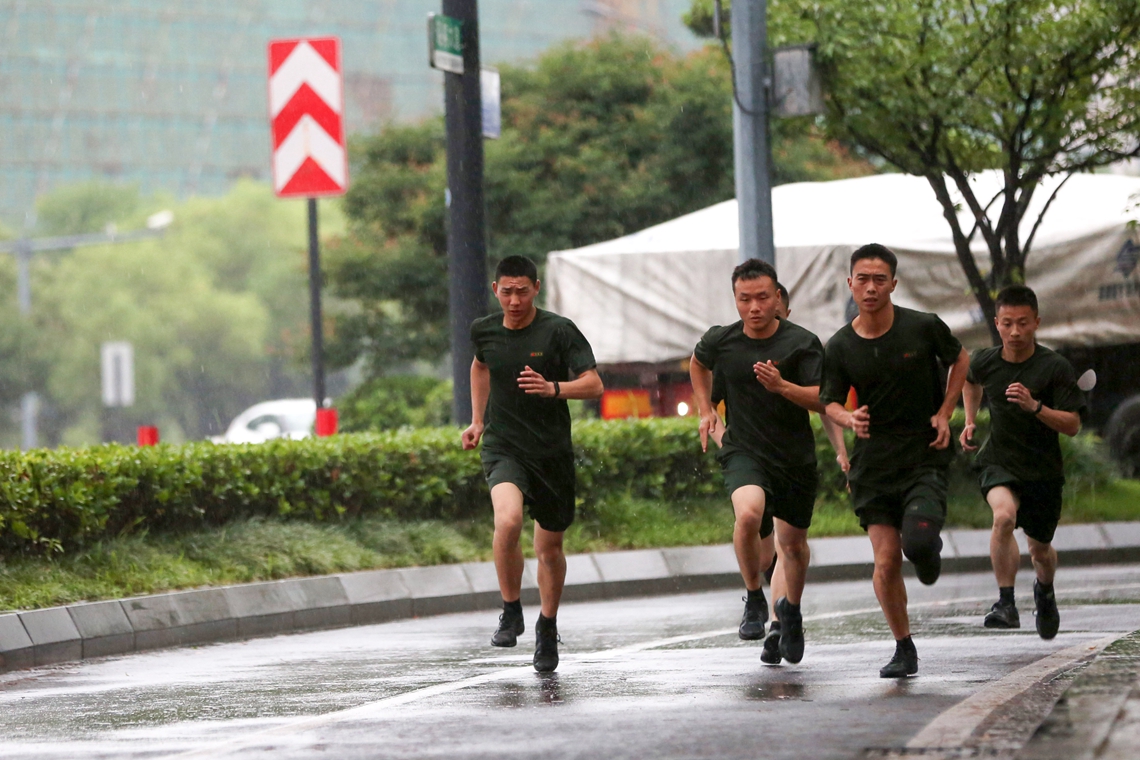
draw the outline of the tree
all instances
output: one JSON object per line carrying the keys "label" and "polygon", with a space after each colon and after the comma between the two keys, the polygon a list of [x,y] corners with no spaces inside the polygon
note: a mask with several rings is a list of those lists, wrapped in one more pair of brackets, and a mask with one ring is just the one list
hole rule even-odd
{"label": "tree", "polygon": [[[129,340],[135,347],[136,405],[123,414],[131,424],[159,424],[164,439],[176,441],[221,432],[232,417],[255,401],[308,393],[308,307],[305,211],[303,202],[278,200],[267,185],[242,180],[221,198],[197,198],[175,205],[169,199],[141,198],[134,190],[96,184],[57,190],[40,200],[37,234],[92,232],[114,223],[121,231],[140,227],[149,213],[172,206],[175,220],[162,238],[132,243],[81,248],[65,253],[37,256],[33,268],[32,347],[14,344],[7,333],[18,325],[13,318],[0,321],[0,360],[22,353],[27,358],[0,364],[0,401],[31,383],[47,404],[41,422],[45,441],[82,445],[100,440],[99,346],[107,340]],[[322,207],[322,233],[343,235],[343,218],[332,204]],[[0,261],[0,297],[15,310],[14,276]],[[52,208],[74,210],[74,215],[44,213]],[[127,198],[130,202],[104,204],[100,199]],[[8,379],[18,368],[24,375]]]}
{"label": "tree", "polygon": [[[713,49],[676,57],[645,37],[612,36],[550,49],[531,67],[502,66],[503,138],[486,143],[486,198],[490,259],[518,253],[544,262],[547,252],[590,244],[632,232],[734,196],[730,74],[722,53]],[[404,361],[439,358],[447,349],[447,319],[444,132],[437,119],[415,126],[392,127],[353,143],[354,183],[344,202],[352,233],[330,255],[330,282],[345,306],[338,315],[329,358],[342,366],[366,356],[372,374],[381,374]],[[779,126],[774,139],[777,182],[867,174],[873,169],[827,141],[804,120]]]}
{"label": "tree", "polygon": [[[1042,218],[1067,177],[1140,155],[1140,5],[1133,0],[916,0],[906,3],[852,2],[848,0],[769,0],[770,17],[775,41],[815,42],[828,97],[827,127],[834,137],[857,145],[907,173],[925,177],[942,207],[963,270],[996,343],[993,300],[1001,286],[1024,282],[1026,261]],[[990,198],[982,195],[970,177],[985,170],[1000,170],[1003,180],[1001,190]],[[1043,178],[1061,176],[1038,213],[1028,214]],[[970,246],[979,236],[988,252],[988,271],[978,264]],[[696,22],[707,15],[695,6],[689,17]]]}

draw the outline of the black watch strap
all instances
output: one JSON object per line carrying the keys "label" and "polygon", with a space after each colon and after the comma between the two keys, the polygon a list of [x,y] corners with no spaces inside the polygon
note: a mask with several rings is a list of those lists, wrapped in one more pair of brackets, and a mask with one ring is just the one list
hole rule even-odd
{"label": "black watch strap", "polygon": [[558,381],[553,381],[554,391],[553,398],[560,398],[560,385]]}
{"label": "black watch strap", "polygon": [[1034,413],[1034,415],[1040,414],[1043,408],[1043,400],[1039,401],[1038,405]]}

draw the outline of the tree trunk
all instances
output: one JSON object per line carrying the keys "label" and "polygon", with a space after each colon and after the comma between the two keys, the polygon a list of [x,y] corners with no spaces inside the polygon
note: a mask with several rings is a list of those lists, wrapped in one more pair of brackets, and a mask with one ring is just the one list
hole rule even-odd
{"label": "tree trunk", "polygon": [[940,175],[928,175],[927,178],[943,210],[944,217],[950,226],[957,256],[974,297],[982,312],[993,345],[1000,345],[1000,336],[997,331],[995,321],[996,312],[990,286],[977,267],[973,257],[968,238],[962,230],[957,215],[957,211],[948,191],[944,178]]}

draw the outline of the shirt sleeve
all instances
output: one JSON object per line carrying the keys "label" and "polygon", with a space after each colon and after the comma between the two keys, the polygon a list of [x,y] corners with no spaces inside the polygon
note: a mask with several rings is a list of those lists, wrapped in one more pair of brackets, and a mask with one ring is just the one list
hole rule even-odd
{"label": "shirt sleeve", "polygon": [[694,355],[700,364],[710,370],[714,370],[719,353],[719,349],[716,339],[717,328],[713,327],[708,330],[701,338],[694,350]]}
{"label": "shirt sleeve", "polygon": [[982,384],[980,364],[981,349],[974,351],[971,356],[967,376],[967,382],[977,385]]}
{"label": "shirt sleeve", "polygon": [[478,323],[477,321],[472,323],[470,330],[470,337],[471,343],[474,349],[474,356],[479,362],[484,363],[483,345],[479,338]]}
{"label": "shirt sleeve", "polygon": [[936,354],[943,364],[949,366],[956,362],[960,354],[962,347],[961,343],[952,333],[947,325],[936,315],[932,315],[932,336]]}
{"label": "shirt sleeve", "polygon": [[797,368],[797,384],[807,387],[820,385],[823,371],[824,351],[818,337],[812,336],[812,340],[801,354]]}
{"label": "shirt sleeve", "polygon": [[1060,411],[1077,412],[1083,420],[1087,414],[1087,403],[1084,392],[1079,388],[1075,371],[1071,363],[1059,356],[1059,360],[1054,371],[1052,380],[1053,390],[1053,402],[1052,407]]}
{"label": "shirt sleeve", "polygon": [[823,355],[820,395],[820,402],[826,406],[831,403],[845,404],[847,399],[851,384],[843,363],[840,350],[835,335],[824,350]]}
{"label": "shirt sleeve", "polygon": [[595,368],[597,364],[590,345],[586,338],[572,321],[566,320],[561,330],[563,337],[563,359],[571,374],[570,379],[576,379],[580,374]]}

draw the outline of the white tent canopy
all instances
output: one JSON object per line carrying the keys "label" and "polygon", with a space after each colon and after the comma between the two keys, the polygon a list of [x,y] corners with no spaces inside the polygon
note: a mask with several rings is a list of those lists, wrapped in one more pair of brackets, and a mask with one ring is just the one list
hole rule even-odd
{"label": "white tent canopy", "polygon": [[[846,320],[849,298],[846,282],[850,252],[868,241],[889,246],[900,258],[895,303],[938,313],[968,346],[989,345],[989,338],[955,252],[948,225],[927,181],[900,173],[837,181],[781,185],[773,190],[777,270],[792,299],[791,319],[827,340]],[[549,308],[572,319],[590,341],[600,364],[671,361],[686,358],[708,326],[737,321],[730,283],[731,271],[738,262],[738,209],[733,199],[615,240],[549,254],[545,284]],[[1059,190],[1037,233],[1028,258],[1027,281],[1039,295],[1042,318],[1041,341],[1056,346],[1140,342],[1140,281],[1136,277],[1136,234],[1130,222],[1140,216],[1140,178],[1111,175],[1075,175]],[[1050,178],[1036,190],[1022,230],[1022,243],[1060,180]],[[987,202],[1002,188],[998,173],[984,173],[973,178],[977,197]],[[978,234],[973,241],[975,260],[983,273],[990,267],[988,251]],[[967,233],[971,227],[963,203],[960,218]]]}

